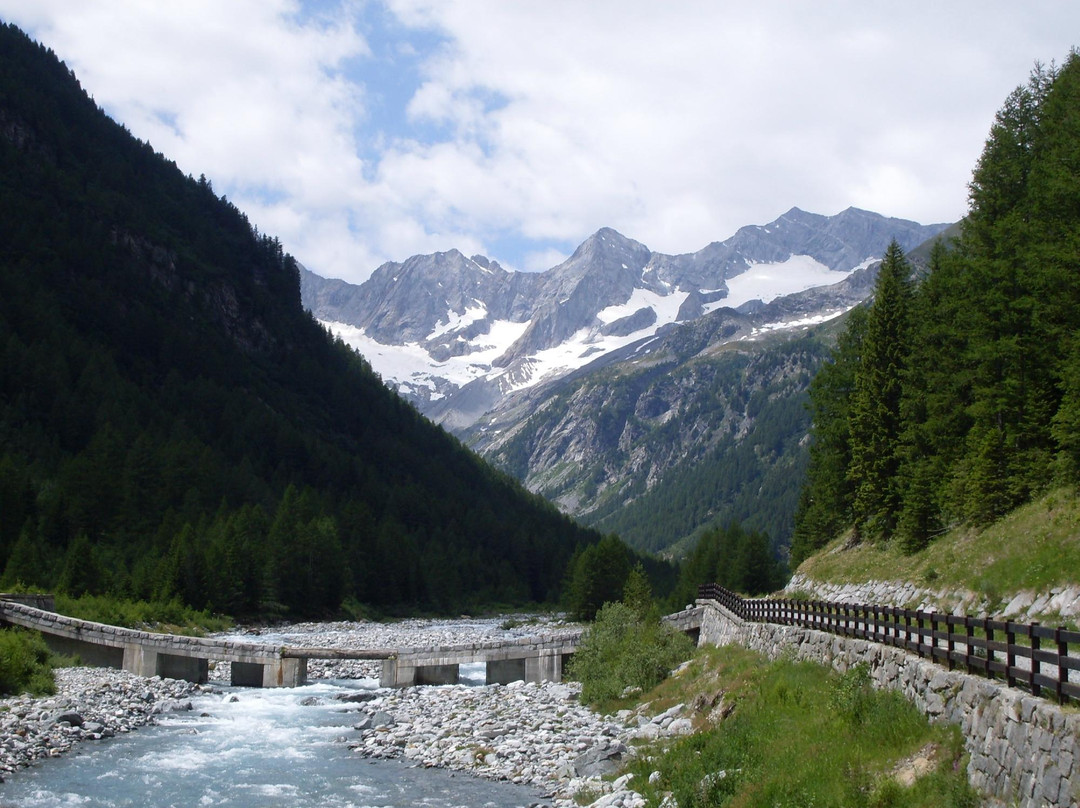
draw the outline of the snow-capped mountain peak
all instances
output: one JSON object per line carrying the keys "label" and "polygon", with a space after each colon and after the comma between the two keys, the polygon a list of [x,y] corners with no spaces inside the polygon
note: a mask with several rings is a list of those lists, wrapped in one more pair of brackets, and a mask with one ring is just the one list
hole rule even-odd
{"label": "snow-capped mountain peak", "polygon": [[[939,232],[944,225],[923,226],[851,208],[830,218],[793,208],[769,225],[743,227],[727,241],[712,243],[696,253],[674,256],[657,253],[612,229],[604,227],[585,240],[566,261],[542,273],[509,272],[483,256],[466,257],[456,249],[382,265],[359,287],[302,273],[303,301],[320,320],[363,354],[384,379],[431,416],[453,428],[469,425],[505,394],[570,373],[675,324],[703,316],[721,307],[763,311],[779,297],[838,283],[879,256],[894,236],[906,250]],[[822,318],[827,305],[820,311],[800,311],[795,319]],[[758,328],[778,327],[775,321],[759,323]],[[848,306],[833,306],[835,316]]]}

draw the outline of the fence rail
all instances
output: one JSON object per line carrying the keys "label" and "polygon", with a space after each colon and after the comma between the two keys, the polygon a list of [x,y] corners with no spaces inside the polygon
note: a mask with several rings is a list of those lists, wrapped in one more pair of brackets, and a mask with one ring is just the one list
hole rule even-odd
{"label": "fence rail", "polygon": [[1061,703],[1066,699],[1080,701],[1080,675],[1070,675],[1074,671],[1080,671],[1080,656],[1069,654],[1069,647],[1080,651],[1080,632],[1046,626],[885,606],[817,601],[774,599],[746,599],[716,584],[704,584],[699,589],[699,598],[714,601],[744,620],[805,627],[847,637],[863,639],[904,649],[954,669],[1005,680],[1009,686],[1022,687],[1036,696],[1049,696]]}

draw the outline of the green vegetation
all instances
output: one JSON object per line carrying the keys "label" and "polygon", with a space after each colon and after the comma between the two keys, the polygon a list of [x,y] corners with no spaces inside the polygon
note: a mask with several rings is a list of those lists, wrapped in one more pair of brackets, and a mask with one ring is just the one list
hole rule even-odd
{"label": "green vegetation", "polygon": [[[668,792],[684,808],[735,806],[742,808],[831,808],[899,808],[903,806],[974,808],[979,800],[967,785],[963,762],[962,740],[957,727],[933,726],[898,694],[871,690],[865,668],[854,668],[842,677],[819,665],[782,661],[770,663],[757,654],[736,647],[702,650],[691,665],[646,695],[653,710],[680,702],[699,706],[697,734],[649,750],[632,761],[633,786],[644,794],[652,806],[660,805]],[[920,772],[915,759],[925,758],[929,771]],[[901,785],[903,774],[909,774],[914,784]]]}
{"label": "green vegetation", "polygon": [[850,528],[852,539],[885,542],[913,554],[953,527],[987,525],[1057,485],[1080,485],[1080,271],[1080,56],[1073,52],[1059,69],[1036,67],[1029,81],[1011,94],[998,114],[971,183],[970,208],[959,238],[949,247],[939,243],[931,253],[928,273],[913,284],[910,267],[898,248],[891,248],[879,276],[872,306],[852,315],[829,364],[815,378],[810,391],[814,424],[809,471],[797,511],[791,557],[794,565]]}
{"label": "green vegetation", "polygon": [[228,630],[233,624],[231,620],[186,606],[176,598],[166,601],[137,601],[120,599],[106,595],[86,595],[76,598],[59,593],[56,597],[57,612],[68,616],[118,626],[148,630],[166,633],[199,635]]}
{"label": "green vegetation", "polygon": [[[647,690],[663,680],[674,667],[691,655],[693,646],[688,637],[660,620],[660,615],[644,565],[640,562],[622,575],[622,600],[613,598],[597,608],[594,621],[585,632],[578,648],[568,664],[567,676],[582,683],[582,701],[608,710],[628,689]],[[597,546],[603,547],[611,541],[606,539]]]}
{"label": "green vegetation", "polygon": [[605,536],[599,543],[578,548],[568,564],[564,583],[562,604],[573,619],[586,622],[594,619],[604,603],[618,600],[624,596],[625,588],[631,581],[638,590],[637,599],[651,600],[653,590],[666,594],[673,589],[677,572],[674,565],[638,554],[614,536]]}
{"label": "green vegetation", "polygon": [[0,630],[0,696],[28,693],[35,696],[53,695],[56,691],[52,670],[51,656],[40,633],[21,629],[12,628]]}
{"label": "green vegetation", "polygon": [[1016,510],[987,528],[963,527],[946,533],[924,549],[910,555],[896,544],[865,544],[844,548],[844,538],[839,539],[802,563],[798,571],[814,580],[841,583],[853,583],[871,580],[894,580],[901,569],[905,580],[933,589],[967,589],[987,596],[992,610],[1021,590],[1043,592],[1080,581],[1080,500],[1071,489],[1061,487]]}
{"label": "green vegetation", "polygon": [[788,579],[787,568],[774,558],[767,535],[747,530],[737,524],[710,529],[703,533],[690,555],[681,563],[679,582],[669,602],[670,608],[677,609],[696,600],[699,585],[707,583],[717,583],[731,590],[751,596],[766,595],[782,588]]}
{"label": "green vegetation", "polygon": [[[678,419],[658,425],[629,415],[619,431],[628,425],[636,448],[651,457],[663,457],[680,443],[679,428],[696,437],[681,448],[685,456],[648,489],[643,480],[604,503],[589,516],[589,523],[604,531],[618,533],[630,546],[652,552],[666,551],[707,526],[735,521],[771,537],[774,549],[788,545],[808,456],[800,444],[810,427],[806,388],[829,352],[827,340],[810,335],[799,340],[759,344],[748,350],[727,349],[682,367],[674,374],[668,365],[640,370],[641,380],[609,380],[612,385],[629,385],[636,402],[687,395]],[[709,435],[708,441],[697,440],[698,435]]]}
{"label": "green vegetation", "polygon": [[599,611],[593,624],[587,629],[577,650],[571,659],[567,673],[569,677],[582,683],[581,700],[606,710],[630,688],[650,689],[665,678],[674,667],[690,656],[693,647],[688,637],[660,621],[656,613],[644,614],[627,603],[617,601],[605,604]]}
{"label": "green vegetation", "polygon": [[491,603],[519,605],[557,601],[565,567],[576,549],[598,542],[599,534],[583,529],[503,474],[497,473],[387,389],[365,361],[329,334],[301,307],[297,262],[201,178],[194,179],[103,115],[62,62],[10,25],[0,26],[0,447],[0,587],[23,586],[122,601],[152,601],[167,613],[175,602],[194,610],[244,617],[327,616],[360,604],[385,613],[470,611]]}

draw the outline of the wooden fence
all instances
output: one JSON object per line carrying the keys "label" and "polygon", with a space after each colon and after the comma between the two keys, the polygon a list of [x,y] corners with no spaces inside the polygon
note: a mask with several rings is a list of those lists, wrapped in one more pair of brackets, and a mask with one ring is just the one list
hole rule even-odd
{"label": "wooden fence", "polygon": [[1075,653],[1080,647],[1080,632],[1046,626],[873,605],[781,599],[746,599],[716,584],[705,584],[699,588],[699,598],[715,601],[744,620],[805,627],[847,637],[857,638],[902,648],[945,665],[951,670],[959,668],[968,672],[1005,680],[1009,686],[1019,686],[1038,696],[1051,696],[1061,703],[1066,699],[1080,700],[1080,676],[1070,676],[1070,671],[1080,671],[1080,656],[1068,654],[1071,644]]}

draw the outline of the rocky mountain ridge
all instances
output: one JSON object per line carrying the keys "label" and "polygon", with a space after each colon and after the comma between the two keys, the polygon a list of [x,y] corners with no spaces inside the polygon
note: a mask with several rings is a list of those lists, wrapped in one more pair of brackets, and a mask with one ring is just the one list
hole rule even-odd
{"label": "rocky mountain ridge", "polygon": [[304,302],[316,317],[364,355],[384,379],[434,420],[455,431],[465,430],[512,393],[577,372],[588,364],[650,338],[677,323],[685,323],[725,307],[747,316],[748,329],[775,327],[796,313],[801,319],[834,316],[851,305],[830,294],[803,297],[789,305],[771,305],[775,299],[814,288],[833,286],[875,259],[894,237],[907,249],[938,233],[945,225],[922,225],[852,208],[830,217],[792,209],[768,225],[743,227],[731,238],[684,255],[659,254],[607,227],[590,236],[565,262],[542,273],[511,272],[483,256],[467,257],[455,250],[384,264],[359,286],[302,272],[301,289]]}

